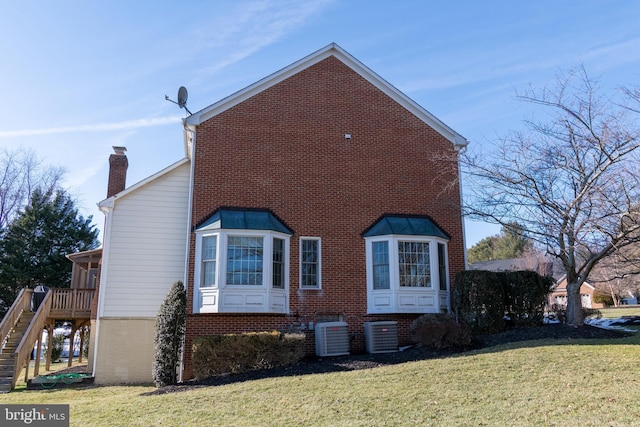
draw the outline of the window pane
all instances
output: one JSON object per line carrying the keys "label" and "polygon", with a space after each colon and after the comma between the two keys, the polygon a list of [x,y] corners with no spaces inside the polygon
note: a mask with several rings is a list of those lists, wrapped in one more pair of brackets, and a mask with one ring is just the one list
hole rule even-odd
{"label": "window pane", "polygon": [[284,289],[284,239],[273,238],[273,263],[272,286],[273,288]]}
{"label": "window pane", "polygon": [[301,240],[301,287],[319,287],[319,271],[318,267],[319,259],[319,240]]}
{"label": "window pane", "polygon": [[416,242],[398,241],[399,272],[400,286],[407,287],[431,287],[429,244],[428,242]]}
{"label": "window pane", "polygon": [[372,246],[373,252],[373,285],[374,289],[390,289],[389,260],[389,246],[387,241],[381,242],[373,242]]}
{"label": "window pane", "polygon": [[211,287],[216,285],[216,275],[217,241],[217,236],[207,236],[202,238],[202,244],[201,287]]}
{"label": "window pane", "polygon": [[439,285],[439,289],[446,291],[447,289],[447,279],[446,262],[445,255],[446,257],[445,249],[445,245],[441,243],[438,243],[438,263]]}
{"label": "window pane", "polygon": [[227,259],[226,283],[230,285],[263,285],[262,275],[263,271],[263,237],[228,236]]}

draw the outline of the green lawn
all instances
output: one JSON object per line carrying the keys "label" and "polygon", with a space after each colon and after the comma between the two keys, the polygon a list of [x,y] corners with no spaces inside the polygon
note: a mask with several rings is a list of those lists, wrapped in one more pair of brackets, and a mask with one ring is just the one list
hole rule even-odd
{"label": "green lawn", "polygon": [[603,318],[618,318],[622,316],[640,316],[640,307],[638,304],[633,306],[624,306],[616,308],[615,307],[611,308],[604,309],[600,309]]}
{"label": "green lawn", "polygon": [[357,371],[259,380],[155,396],[141,396],[154,388],[150,386],[101,387],[67,390],[17,391],[2,396],[2,403],[67,403],[71,405],[71,426],[180,426],[203,425],[244,426],[347,426],[424,425],[469,426],[489,425],[530,426],[615,426],[640,425],[640,334],[634,337],[612,340],[578,340],[521,342],[462,354],[458,356]]}

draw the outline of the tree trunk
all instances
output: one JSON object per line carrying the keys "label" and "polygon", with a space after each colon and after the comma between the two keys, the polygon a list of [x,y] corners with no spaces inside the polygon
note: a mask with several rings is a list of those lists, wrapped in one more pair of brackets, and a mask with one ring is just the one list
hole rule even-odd
{"label": "tree trunk", "polygon": [[567,324],[575,327],[584,325],[584,316],[582,306],[580,290],[581,284],[576,282],[567,284],[567,296],[566,319]]}

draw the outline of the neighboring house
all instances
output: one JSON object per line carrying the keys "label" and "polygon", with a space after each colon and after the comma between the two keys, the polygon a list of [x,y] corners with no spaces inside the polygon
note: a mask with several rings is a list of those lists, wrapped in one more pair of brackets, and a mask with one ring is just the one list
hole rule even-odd
{"label": "neighboring house", "polygon": [[637,305],[638,303],[638,297],[631,292],[631,291],[627,291],[625,292],[628,296],[623,297],[620,302],[623,305]]}
{"label": "neighboring house", "polygon": [[106,214],[103,254],[95,319],[92,323],[93,370],[97,384],[151,381],[155,316],[173,282],[183,280],[188,293],[188,315],[181,378],[192,376],[191,349],[196,336],[270,330],[304,330],[307,334],[308,350],[311,354],[318,322],[340,320],[347,322],[351,352],[365,352],[364,323],[378,320],[397,321],[400,346],[409,342],[409,323],[421,314],[450,311],[450,286],[456,273],[466,268],[457,152],[468,144],[464,138],[336,45],[332,44],[185,119],[185,158],[139,183],[124,189],[126,162],[123,148],[113,155],[109,197],[98,205]]}
{"label": "neighboring house", "polygon": [[[555,306],[566,307],[567,303],[567,290],[566,288],[567,284],[566,275],[557,281],[555,285],[552,288],[548,298],[548,304],[551,306]],[[580,288],[581,302],[583,308],[603,308],[603,305],[598,303],[594,303],[594,299],[595,287],[585,281]]]}

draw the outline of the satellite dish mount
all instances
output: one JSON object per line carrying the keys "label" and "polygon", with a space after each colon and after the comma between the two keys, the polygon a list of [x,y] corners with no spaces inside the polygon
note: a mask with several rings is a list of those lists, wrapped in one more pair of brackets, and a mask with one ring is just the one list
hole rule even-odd
{"label": "satellite dish mount", "polygon": [[181,86],[178,91],[178,98],[177,96],[178,102],[171,100],[166,94],[164,99],[178,105],[180,108],[184,108],[190,116],[192,114],[186,106],[188,95],[187,89],[183,86]]}

